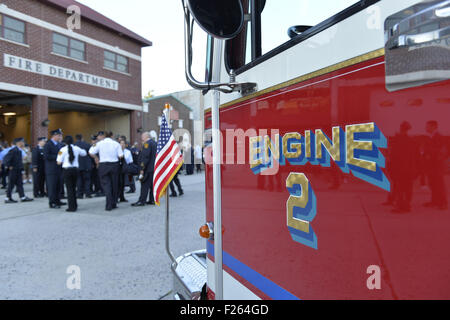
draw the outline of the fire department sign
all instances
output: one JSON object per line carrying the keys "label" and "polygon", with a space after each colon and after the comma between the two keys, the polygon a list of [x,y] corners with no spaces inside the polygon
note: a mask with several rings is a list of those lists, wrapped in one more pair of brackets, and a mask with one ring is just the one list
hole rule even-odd
{"label": "fire department sign", "polygon": [[57,66],[20,57],[11,55],[4,53],[4,65],[5,67],[52,77],[84,84],[111,90],[118,91],[119,86],[118,81],[97,76]]}

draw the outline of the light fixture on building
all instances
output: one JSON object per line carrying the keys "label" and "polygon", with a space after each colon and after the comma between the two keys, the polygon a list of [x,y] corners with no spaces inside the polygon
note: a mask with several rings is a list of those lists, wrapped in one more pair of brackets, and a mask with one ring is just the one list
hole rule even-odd
{"label": "light fixture on building", "polygon": [[4,117],[4,123],[6,126],[13,125],[16,123],[16,113],[14,112],[7,112],[2,114]]}
{"label": "light fixture on building", "polygon": [[48,119],[44,119],[46,120],[42,121],[41,125],[43,126],[41,127],[48,127],[50,123],[50,120]]}

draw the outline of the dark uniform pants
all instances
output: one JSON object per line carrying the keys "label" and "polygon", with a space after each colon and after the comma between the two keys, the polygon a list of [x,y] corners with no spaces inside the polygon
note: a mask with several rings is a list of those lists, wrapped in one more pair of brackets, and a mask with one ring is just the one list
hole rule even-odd
{"label": "dark uniform pants", "polygon": [[95,193],[102,193],[104,192],[102,189],[99,176],[98,168],[94,167],[92,171],[91,172],[91,191],[93,191]]}
{"label": "dark uniform pants", "polygon": [[39,170],[36,172],[33,171],[33,192],[35,197],[41,195],[41,196],[45,194],[45,175],[42,171],[42,170],[37,169]]}
{"label": "dark uniform pants", "polygon": [[60,204],[61,200],[60,195],[62,186],[61,185],[61,174],[47,174],[46,177],[47,190],[48,194],[49,202],[50,205],[54,204],[56,205]]}
{"label": "dark uniform pants", "polygon": [[128,175],[120,172],[119,175],[119,183],[118,194],[118,198],[121,200],[125,200],[124,190],[125,188],[127,178],[128,180]]}
{"label": "dark uniform pants", "polygon": [[100,180],[101,186],[106,196],[106,209],[111,210],[117,206],[117,202],[118,196],[120,167],[118,162],[111,163],[110,161],[105,163],[100,163],[98,168],[98,172]]}
{"label": "dark uniform pants", "polygon": [[171,194],[176,194],[176,190],[175,189],[174,184],[177,186],[179,194],[180,193],[184,192],[183,191],[181,184],[178,177],[179,171],[178,171],[171,182],[170,182],[169,186],[171,191]]}
{"label": "dark uniform pants", "polygon": [[145,174],[145,178],[141,183],[141,190],[140,195],[139,202],[143,203],[147,202],[148,197],[150,202],[154,202],[153,189],[153,172]]}
{"label": "dark uniform pants", "polygon": [[24,198],[25,196],[23,186],[22,174],[22,170],[20,169],[10,169],[9,172],[7,192],[6,191],[7,198],[11,199],[14,186],[16,187],[16,190],[20,197],[20,198]]}
{"label": "dark uniform pants", "polygon": [[80,198],[84,195],[88,196],[92,194],[91,187],[91,170],[79,170],[78,172],[77,185],[77,194]]}
{"label": "dark uniform pants", "polygon": [[3,163],[1,166],[1,183],[2,187],[6,188],[7,186],[7,181],[6,181],[8,176],[7,169],[4,165]]}
{"label": "dark uniform pants", "polygon": [[126,175],[125,180],[125,186],[127,186],[129,187],[131,192],[135,192],[136,190],[135,179],[133,175]]}
{"label": "dark uniform pants", "polygon": [[59,177],[60,181],[59,185],[60,187],[60,199],[63,199],[65,195],[64,184],[64,178],[62,170]]}
{"label": "dark uniform pants", "polygon": [[63,170],[63,174],[64,182],[66,186],[67,192],[68,205],[68,209],[73,211],[78,209],[77,208],[77,204],[76,191],[78,172],[77,168],[69,168]]}
{"label": "dark uniform pants", "polygon": [[429,186],[431,190],[431,202],[435,205],[444,207],[448,205],[446,190],[445,181],[445,175],[443,174],[444,170],[431,169],[428,175]]}

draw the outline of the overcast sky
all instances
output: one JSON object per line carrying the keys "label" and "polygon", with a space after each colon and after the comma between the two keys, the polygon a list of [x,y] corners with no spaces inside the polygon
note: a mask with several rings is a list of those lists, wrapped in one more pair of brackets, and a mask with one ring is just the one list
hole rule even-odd
{"label": "overcast sky", "polygon": [[[142,50],[142,66],[143,70],[142,91],[144,96],[149,90],[154,90],[154,95],[161,95],[173,92],[191,89],[186,82],[184,72],[184,29],[183,12],[181,0],[77,0],[88,6],[136,33],[153,42],[153,46]],[[305,25],[313,25],[321,21],[356,2],[358,0],[268,0],[262,16],[263,26],[263,48],[264,52],[288,40],[287,30],[290,26],[298,24]],[[205,64],[206,36],[203,31],[197,28],[194,35],[194,74],[199,80],[203,80]]]}
{"label": "overcast sky", "polygon": [[[143,96],[150,90],[154,90],[154,95],[162,95],[167,93],[191,89],[185,80],[184,71],[184,26],[181,0],[169,0],[165,1],[149,0],[79,0],[77,1],[88,6],[120,24],[143,37],[153,42],[153,46],[142,50],[142,67],[143,71],[142,88]],[[204,61],[204,48],[196,54],[197,61],[202,53]],[[197,69],[201,67],[196,63]],[[200,43],[199,47],[205,47]]]}

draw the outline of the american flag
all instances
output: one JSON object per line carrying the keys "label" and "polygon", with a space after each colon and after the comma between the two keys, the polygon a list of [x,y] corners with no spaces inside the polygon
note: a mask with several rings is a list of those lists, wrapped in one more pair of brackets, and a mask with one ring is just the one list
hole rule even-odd
{"label": "american flag", "polygon": [[160,134],[157,147],[157,153],[155,163],[155,168],[153,182],[153,188],[154,198],[157,205],[160,205],[160,198],[164,193],[173,178],[183,164],[183,159],[178,145],[174,138],[172,133],[168,125],[165,115],[163,113]]}

